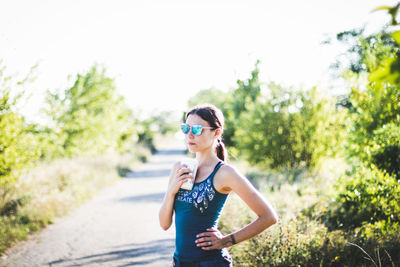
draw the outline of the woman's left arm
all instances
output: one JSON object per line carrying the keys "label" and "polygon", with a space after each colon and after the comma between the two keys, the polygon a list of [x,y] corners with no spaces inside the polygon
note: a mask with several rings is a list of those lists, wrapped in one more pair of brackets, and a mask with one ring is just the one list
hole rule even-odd
{"label": "woman's left arm", "polygon": [[235,169],[228,165],[222,166],[218,174],[218,179],[217,183],[224,185],[223,189],[227,191],[234,191],[256,214],[259,217],[251,223],[239,230],[229,235],[223,236],[217,229],[207,229],[207,232],[198,234],[196,242],[198,246],[205,250],[219,249],[233,245],[234,240],[237,243],[244,241],[253,237],[260,233],[278,221],[278,216],[274,210],[268,202],[248,180],[247,178],[242,175]]}

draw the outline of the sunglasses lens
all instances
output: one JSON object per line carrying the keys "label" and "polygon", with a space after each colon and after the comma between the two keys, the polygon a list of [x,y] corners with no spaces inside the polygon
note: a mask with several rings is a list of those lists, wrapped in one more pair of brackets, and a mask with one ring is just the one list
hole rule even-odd
{"label": "sunglasses lens", "polygon": [[202,126],[200,125],[194,125],[193,124],[192,129],[193,134],[197,136],[201,135],[202,131]]}
{"label": "sunglasses lens", "polygon": [[181,129],[184,134],[187,134],[189,132],[190,128],[187,124],[181,124]]}

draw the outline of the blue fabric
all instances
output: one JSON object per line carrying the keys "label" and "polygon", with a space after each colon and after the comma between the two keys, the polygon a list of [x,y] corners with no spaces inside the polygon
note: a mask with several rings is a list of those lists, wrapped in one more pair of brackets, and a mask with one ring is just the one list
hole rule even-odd
{"label": "blue fabric", "polygon": [[204,232],[209,228],[217,227],[220,215],[227,198],[228,194],[219,193],[215,188],[213,182],[214,175],[223,164],[222,162],[219,162],[211,174],[203,181],[199,183],[195,183],[191,191],[180,189],[176,195],[174,204],[175,214],[175,220],[176,234],[174,258],[182,262],[188,262],[210,260],[221,259],[226,258],[229,254],[227,249],[206,251],[196,246],[195,239],[197,234]]}
{"label": "blue fabric", "polygon": [[229,258],[216,259],[203,261],[185,262],[180,262],[179,260],[173,259],[173,267],[233,267],[232,261],[229,256]]}

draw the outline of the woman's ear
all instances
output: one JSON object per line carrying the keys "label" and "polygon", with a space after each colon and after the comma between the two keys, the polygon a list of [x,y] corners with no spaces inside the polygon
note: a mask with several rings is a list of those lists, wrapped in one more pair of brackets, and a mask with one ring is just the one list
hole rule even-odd
{"label": "woman's ear", "polygon": [[215,131],[215,136],[216,138],[220,138],[222,136],[222,132],[221,128],[217,128]]}

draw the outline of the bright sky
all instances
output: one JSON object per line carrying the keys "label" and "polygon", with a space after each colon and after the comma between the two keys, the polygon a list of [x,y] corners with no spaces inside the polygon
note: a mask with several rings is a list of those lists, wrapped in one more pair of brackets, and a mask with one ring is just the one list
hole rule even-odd
{"label": "bright sky", "polygon": [[257,59],[261,60],[261,81],[274,81],[288,85],[316,85],[327,86],[328,68],[340,50],[338,46],[324,46],[320,44],[328,36],[366,24],[373,30],[391,19],[384,11],[371,13],[372,9],[384,4],[392,5],[398,2],[393,0],[310,0],[262,1],[250,0],[234,1],[204,0],[200,1],[188,0],[44,0],[0,0],[0,57],[10,73],[27,73],[32,65],[39,63],[37,79],[32,86],[34,95],[26,108],[28,115],[34,118],[43,102],[43,92],[47,89],[66,89],[73,81],[67,79],[68,75],[74,77],[77,73],[86,71],[96,62],[105,65],[110,76],[115,77],[117,86],[132,108],[145,110],[164,109],[185,109],[187,100],[199,90],[214,87],[224,90],[234,87],[237,79],[243,79],[249,76]]}

